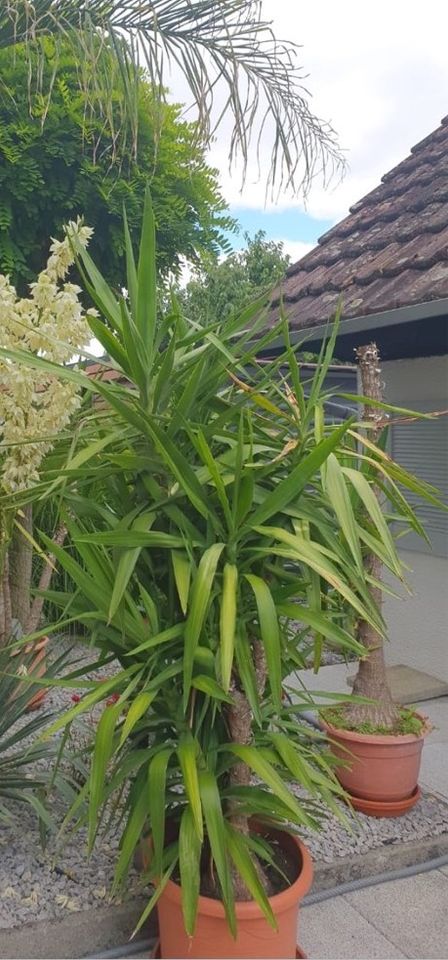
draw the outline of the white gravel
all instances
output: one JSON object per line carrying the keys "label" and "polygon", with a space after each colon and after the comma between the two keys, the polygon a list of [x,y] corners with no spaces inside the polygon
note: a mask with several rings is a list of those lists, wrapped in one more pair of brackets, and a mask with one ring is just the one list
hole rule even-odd
{"label": "white gravel", "polygon": [[[17,805],[12,811],[18,814],[13,826],[0,825],[0,928],[14,927],[29,922],[66,916],[67,912],[80,910],[107,903],[117,852],[118,838],[110,835],[98,843],[91,857],[87,857],[85,832],[79,831],[67,841],[55,860],[55,842],[50,838],[47,851],[41,849],[38,833],[36,813],[24,805]],[[432,795],[423,794],[422,799],[413,810],[403,817],[386,819],[371,818],[362,814],[350,815],[344,805],[344,814],[350,818],[353,830],[350,834],[333,814],[323,823],[321,832],[303,831],[303,835],[315,861],[328,863],[389,845],[418,841],[448,833],[448,805]],[[55,710],[70,709],[74,690],[51,687],[45,705]],[[126,898],[134,899],[139,877],[132,872],[126,887]],[[85,735],[80,724],[76,737],[80,743]],[[93,651],[87,651],[88,663],[96,659]],[[101,675],[111,674],[115,668],[111,664]],[[60,808],[59,821],[65,811]],[[95,724],[95,714],[89,720]],[[81,652],[77,647],[76,656]]]}

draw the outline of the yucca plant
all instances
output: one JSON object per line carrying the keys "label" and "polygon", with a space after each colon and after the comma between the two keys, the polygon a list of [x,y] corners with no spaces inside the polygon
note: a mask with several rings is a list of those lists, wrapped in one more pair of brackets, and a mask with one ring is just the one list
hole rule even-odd
{"label": "yucca plant", "polygon": [[[33,650],[18,642],[0,652],[0,702],[2,706],[0,720],[0,823],[12,821],[17,814],[17,803],[25,803],[33,808],[44,831],[52,825],[52,816],[48,801],[52,795],[61,795],[66,802],[73,801],[75,794],[69,775],[63,773],[58,761],[62,758],[61,741],[43,742],[41,736],[55,718],[55,712],[48,710],[26,716],[25,711],[31,697],[40,689],[39,680],[34,680],[32,672]],[[55,658],[48,668],[49,683],[59,672],[66,658]],[[11,658],[11,649],[15,655]]]}
{"label": "yucca plant", "polygon": [[[157,314],[153,217],[148,197],[137,264],[125,225],[128,300],[113,295],[85,250],[77,249],[79,270],[101,316],[88,320],[122,381],[93,381],[77,370],[59,371],[92,394],[92,431],[81,431],[62,472],[46,477],[59,496],[69,539],[67,547],[52,547],[58,562],[75,584],[74,590],[45,594],[62,612],[55,629],[61,630],[74,620],[84,624],[103,661],[118,660],[118,673],[92,690],[51,728],[58,729],[108,694],[119,694],[99,720],[89,780],[70,814],[81,819],[86,802],[90,848],[113,810],[123,827],[115,883],[122,883],[144,830],[152,833],[153,855],[149,875],[157,886],[140,922],[149,914],[172,874],[181,880],[184,923],[189,935],[194,932],[199,890],[222,899],[231,931],[236,932],[235,901],[255,898],[270,923],[276,925],[269,899],[274,850],[252,830],[253,818],[290,830],[319,826],[323,804],[338,812],[335,798],[343,796],[322,737],[300,721],[300,712],[312,699],[305,693],[289,699],[286,678],[303,665],[311,642],[317,667],[324,642],[362,656],[365,650],[354,638],[355,619],[362,618],[383,635],[384,623],[372,599],[361,553],[362,531],[345,496],[339,499],[341,463],[353,462],[359,440],[353,418],[337,425],[325,421],[325,381],[337,331],[324,347],[312,381],[304,388],[285,320],[266,332],[263,301],[250,306],[242,315],[205,328],[183,317],[175,300],[164,319]],[[394,548],[367,501],[367,543],[393,566],[397,563]],[[281,336],[284,345],[276,359],[259,365],[256,358]],[[49,362],[15,351],[14,360],[52,369]],[[385,463],[367,439],[372,462]],[[300,621],[301,631],[290,631],[290,621]]]}

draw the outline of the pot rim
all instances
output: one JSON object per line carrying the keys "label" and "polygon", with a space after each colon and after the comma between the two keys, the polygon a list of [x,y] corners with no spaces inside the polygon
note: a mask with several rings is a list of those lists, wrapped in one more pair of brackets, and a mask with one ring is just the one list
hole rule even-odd
{"label": "pot rim", "polygon": [[417,711],[413,711],[414,715],[424,722],[424,726],[420,734],[370,734],[360,732],[352,730],[348,730],[342,727],[334,727],[322,718],[320,718],[320,722],[325,731],[332,737],[338,738],[349,741],[369,744],[388,745],[414,743],[424,739],[432,731],[432,725],[428,717]]}
{"label": "pot rim", "polygon": [[[290,907],[293,902],[301,900],[309,890],[313,879],[313,865],[311,856],[307,848],[297,836],[285,831],[286,835],[291,838],[296,846],[301,858],[301,867],[297,879],[283,891],[268,898],[274,914],[281,914]],[[224,907],[221,900],[199,895],[198,902],[198,914],[221,918],[225,917]],[[235,901],[235,913],[238,921],[243,920],[259,919],[264,916],[257,902],[253,900],[249,901]],[[182,894],[182,887],[170,879],[166,885],[163,892],[169,899],[177,904],[181,904]]]}

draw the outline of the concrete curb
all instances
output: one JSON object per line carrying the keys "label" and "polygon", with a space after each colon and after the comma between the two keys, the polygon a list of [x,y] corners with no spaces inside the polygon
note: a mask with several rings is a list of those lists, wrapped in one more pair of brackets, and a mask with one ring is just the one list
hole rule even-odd
{"label": "concrete curb", "polygon": [[[146,904],[146,900],[141,899],[117,906],[104,906],[71,914],[63,919],[37,922],[19,927],[0,930],[0,960],[57,960],[76,960],[126,943],[130,936]],[[448,833],[437,837],[414,842],[392,844],[373,849],[364,854],[342,858],[331,863],[316,862],[314,866],[313,892],[335,888],[340,884],[425,862],[448,853]],[[139,933],[139,939],[154,937],[156,933],[155,916]]]}
{"label": "concrete curb", "polygon": [[363,854],[341,858],[330,863],[316,862],[314,868],[314,879],[312,889],[312,893],[336,887],[340,884],[363,878],[371,877],[391,871],[425,862],[448,853],[448,833],[431,838],[427,838],[413,842],[385,844],[368,851]]}
{"label": "concrete curb", "polygon": [[[62,919],[52,920],[44,920],[17,927],[0,930],[0,960],[67,960],[71,960],[102,952],[112,947],[121,945],[129,939],[147,902],[144,898],[124,904],[98,907],[92,909],[69,914]],[[155,916],[153,921],[145,924],[138,936],[142,939],[156,936]]]}

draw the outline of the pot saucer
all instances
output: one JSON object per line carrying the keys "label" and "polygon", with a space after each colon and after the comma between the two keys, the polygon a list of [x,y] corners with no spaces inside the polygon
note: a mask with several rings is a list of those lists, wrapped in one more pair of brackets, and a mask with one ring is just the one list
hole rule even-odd
{"label": "pot saucer", "polygon": [[396,817],[401,816],[410,811],[419,800],[421,796],[421,791],[418,785],[409,797],[395,801],[390,801],[370,800],[350,795],[350,802],[354,809],[369,816],[378,817]]}
{"label": "pot saucer", "polygon": [[[160,947],[160,941],[157,941],[152,952],[149,955],[150,958],[154,958],[154,960],[157,960],[157,958],[161,958]],[[298,945],[296,951],[296,958],[301,958],[301,960],[307,960],[306,955]]]}

